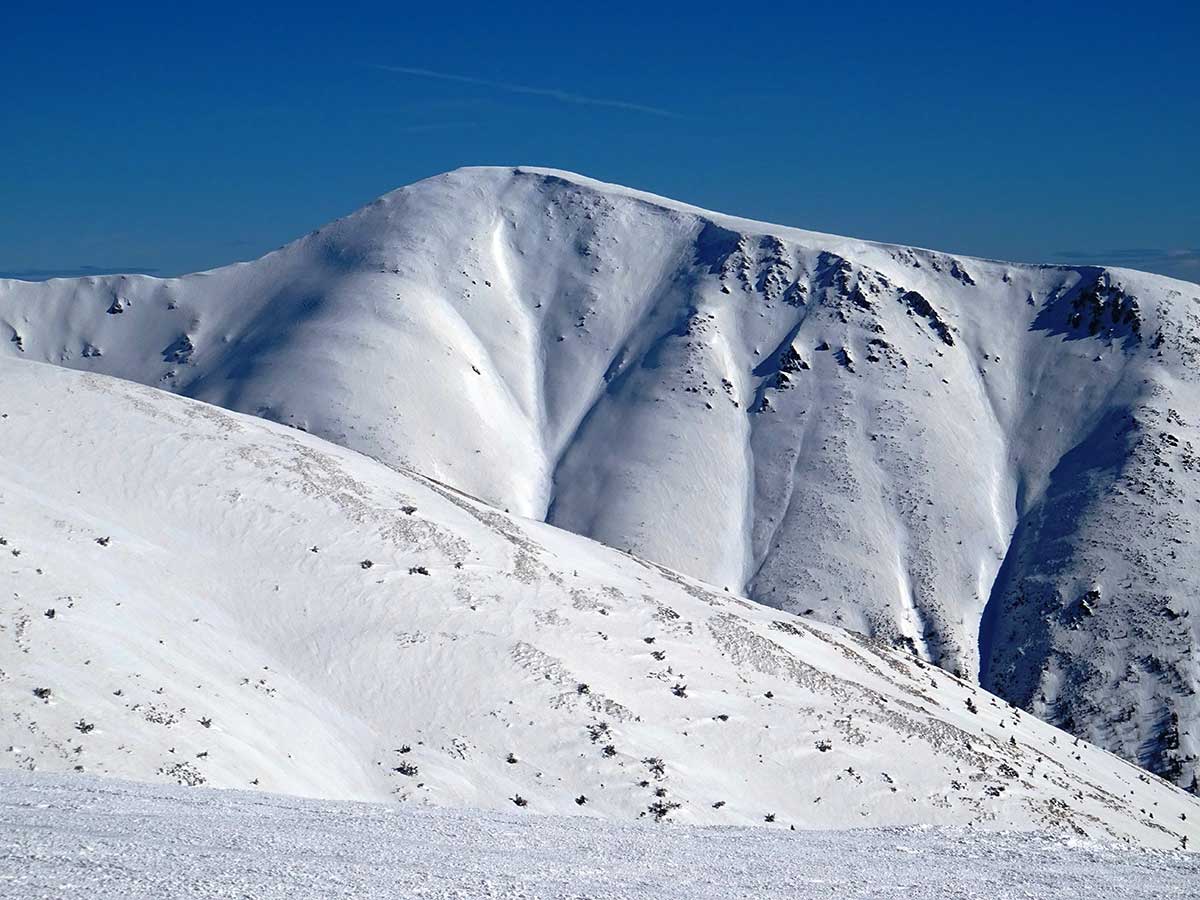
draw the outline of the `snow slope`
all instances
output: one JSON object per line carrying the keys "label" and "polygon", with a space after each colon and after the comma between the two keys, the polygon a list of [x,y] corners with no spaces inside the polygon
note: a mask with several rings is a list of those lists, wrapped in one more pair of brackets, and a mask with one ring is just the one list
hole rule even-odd
{"label": "snow slope", "polygon": [[0,772],[0,888],[10,900],[47,897],[132,898],[194,897],[315,898],[593,898],[843,898],[1073,898],[1193,897],[1200,872],[1200,855],[1177,851],[1147,850],[1015,833],[984,834],[964,829],[905,828],[823,832],[721,828],[666,828],[544,816],[532,824],[513,813],[405,809],[311,801],[242,792],[143,785],[84,776],[34,776]]}
{"label": "snow slope", "polygon": [[822,235],[728,217],[562,172],[493,168],[460,170],[412,185],[252,263],[166,281],[131,275],[0,285],[0,347],[10,354],[128,378],[302,428],[393,465],[408,466],[514,513],[539,518],[772,605],[896,643],[1184,786],[1195,786],[1200,738],[1200,669],[1194,613],[1200,600],[1197,366],[1200,286],[1127,270],[1015,265]]}
{"label": "snow slope", "polygon": [[300,795],[710,824],[840,827],[921,823],[1033,828],[1175,848],[1200,839],[1200,800],[925,663],[839,629],[758,605],[551,526],[505,515],[420,475],[399,471],[301,432],[125,381],[7,359],[0,364],[0,532],[5,595],[0,630],[0,748],[4,766],[266,790]]}

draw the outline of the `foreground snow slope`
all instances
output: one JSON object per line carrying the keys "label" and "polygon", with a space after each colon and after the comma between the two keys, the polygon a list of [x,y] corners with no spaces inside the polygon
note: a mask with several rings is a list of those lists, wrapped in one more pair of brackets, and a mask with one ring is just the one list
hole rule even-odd
{"label": "foreground snow slope", "polygon": [[1200,856],[1193,853],[1145,850],[1013,833],[989,834],[950,828],[871,829],[829,832],[720,828],[655,827],[547,817],[530,822],[515,814],[424,810],[306,801],[270,795],[146,785],[80,776],[33,776],[0,772],[0,887],[9,899],[86,897],[92,900],[175,897],[336,898],[664,898],[941,898],[1139,898],[1193,896],[1200,873]]}
{"label": "foreground snow slope", "polygon": [[824,827],[927,823],[1040,828],[1175,848],[1200,839],[1200,800],[1105,752],[1071,737],[940,670],[844,631],[746,601],[549,525],[512,518],[416,474],[401,472],[303,433],[127,382],[33,363],[0,360],[0,533],[5,597],[0,635],[0,746],[5,766],[267,790],[302,795],[705,823]]}
{"label": "foreground snow slope", "polygon": [[764,602],[895,642],[1185,786],[1195,784],[1200,743],[1200,654],[1196,654],[1200,577],[1197,371],[1200,286],[1142,273],[1093,267],[1022,266],[834,237],[737,219],[557,171],[464,169],[405,188],[258,261],[176,279],[121,276],[0,285],[0,352],[113,374],[298,426],[394,465],[407,465],[508,510],[548,521]]}

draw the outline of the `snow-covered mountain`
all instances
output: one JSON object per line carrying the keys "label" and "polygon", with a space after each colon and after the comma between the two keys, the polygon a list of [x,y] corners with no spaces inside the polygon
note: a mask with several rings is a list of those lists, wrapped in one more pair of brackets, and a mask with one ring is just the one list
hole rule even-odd
{"label": "snow-covered mountain", "polygon": [[514,513],[539,518],[774,606],[894,642],[1184,786],[1196,787],[1200,705],[1195,609],[1200,602],[1197,364],[1200,286],[1123,269],[1015,265],[834,237],[732,218],[558,171],[490,168],[461,170],[404,188],[255,262],[165,281],[136,275],[0,284],[0,343],[9,354],[120,376],[299,427],[397,466],[408,466]]}
{"label": "snow-covered mountain", "polygon": [[1177,848],[1200,839],[1200,800],[919,660],[838,628],[773,610],[552,526],[508,516],[422,475],[394,469],[304,433],[128,382],[29,362],[0,360],[0,557],[6,590],[0,629],[0,747],[4,766],[266,790],[304,795],[706,823],[839,827],[915,823],[1035,828]]}

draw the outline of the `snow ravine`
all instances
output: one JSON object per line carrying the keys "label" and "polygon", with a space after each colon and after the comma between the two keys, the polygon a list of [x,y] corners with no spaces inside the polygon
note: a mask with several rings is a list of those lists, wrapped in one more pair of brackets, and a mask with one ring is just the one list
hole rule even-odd
{"label": "snow ravine", "polygon": [[267,900],[478,897],[549,900],[670,898],[720,900],[739,898],[985,898],[989,900],[1193,897],[1200,877],[1200,854],[1142,850],[1018,833],[985,833],[959,828],[870,829],[839,832],[621,825],[578,818],[529,818],[518,813],[419,810],[298,800],[271,795],[140,785],[100,778],[30,776],[0,772],[0,892],[9,900],[49,897],[106,900],[251,897]]}
{"label": "snow ravine", "polygon": [[0,361],[0,562],[6,593],[0,612],[0,763],[11,768],[95,774],[321,797],[577,815],[632,821],[812,828],[929,824],[1028,829],[1167,848],[1200,842],[1200,800],[1104,751],[1075,739],[941,670],[849,632],[763,606],[549,525],[508,516],[413,472],[399,471],[302,432],[118,379],[6,358]]}
{"label": "snow ravine", "polygon": [[257,261],[174,279],[116,276],[29,283],[0,280],[0,353],[119,376],[295,426],[397,466],[407,466],[513,513],[539,518],[769,605],[860,631],[905,648],[1186,787],[1195,784],[1200,738],[1200,441],[1199,346],[1200,286],[1122,269],[1018,265],[824,235],[739,219],[565,173],[536,169],[464,169],[408,186]]}

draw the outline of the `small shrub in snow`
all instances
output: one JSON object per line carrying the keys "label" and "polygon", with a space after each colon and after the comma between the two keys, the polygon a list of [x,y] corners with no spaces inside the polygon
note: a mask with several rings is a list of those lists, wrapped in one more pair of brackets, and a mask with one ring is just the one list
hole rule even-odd
{"label": "small shrub in snow", "polygon": [[680,808],[681,804],[677,802],[663,800],[659,799],[650,804],[647,811],[649,812],[656,822],[661,821],[669,815],[674,810]]}

